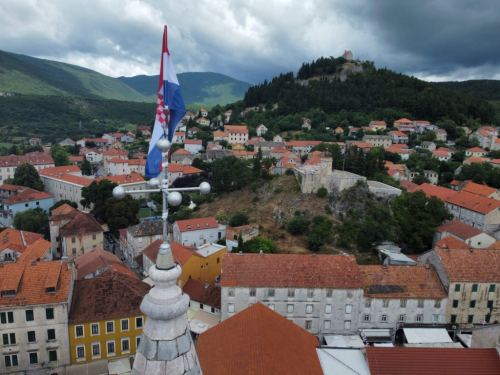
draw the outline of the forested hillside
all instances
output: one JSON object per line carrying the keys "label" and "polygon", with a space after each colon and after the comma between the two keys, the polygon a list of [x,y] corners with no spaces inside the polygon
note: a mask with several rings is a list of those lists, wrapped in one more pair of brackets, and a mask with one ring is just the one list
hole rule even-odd
{"label": "forested hillside", "polygon": [[117,79],[103,75],[92,70],[73,65],[47,60],[34,58],[29,56],[0,51],[0,91],[29,95],[46,95],[75,96],[89,98],[111,99],[142,102],[148,99]]}
{"label": "forested hillside", "polygon": [[367,117],[392,123],[397,118],[406,117],[434,122],[447,119],[452,120],[458,124],[466,123],[471,119],[476,119],[485,124],[492,124],[498,122],[493,106],[485,101],[446,89],[436,88],[433,84],[422,81],[416,78],[398,74],[389,70],[370,68],[363,74],[356,74],[349,77],[346,81],[323,79],[309,81],[307,85],[297,83],[293,73],[282,74],[267,82],[249,88],[243,101],[247,107],[278,103],[279,112],[286,114],[292,114],[304,112],[312,108],[317,108],[329,115],[337,115],[341,113],[349,117]]}
{"label": "forested hillside", "polygon": [[437,87],[442,88],[446,88],[455,91],[471,95],[479,99],[488,100],[500,100],[500,81],[496,80],[467,80],[469,81],[455,82],[457,81],[443,82],[434,82],[433,84]]}

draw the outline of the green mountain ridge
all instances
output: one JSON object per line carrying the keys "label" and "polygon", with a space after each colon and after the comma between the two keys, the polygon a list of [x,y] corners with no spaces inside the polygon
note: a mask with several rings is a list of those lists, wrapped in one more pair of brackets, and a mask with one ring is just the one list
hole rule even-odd
{"label": "green mountain ridge", "polygon": [[[187,73],[181,73],[177,75],[182,91],[185,103],[188,105],[213,106],[218,104],[225,105],[242,99],[251,84],[247,82],[240,81],[225,75],[219,73],[209,72],[191,72]],[[156,101],[157,95],[159,75],[152,76],[140,75],[132,77],[118,77],[119,80],[125,83],[135,90],[148,98],[152,101]]]}

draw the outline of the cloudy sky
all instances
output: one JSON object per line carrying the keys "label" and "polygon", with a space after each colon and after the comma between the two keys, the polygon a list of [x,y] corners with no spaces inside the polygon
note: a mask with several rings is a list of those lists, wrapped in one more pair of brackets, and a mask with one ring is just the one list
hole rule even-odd
{"label": "cloudy sky", "polygon": [[156,75],[159,71],[163,24],[169,24],[169,47],[177,72],[209,71],[221,73],[252,83],[260,82],[282,72],[297,71],[301,64],[323,56],[338,56],[349,49],[360,59],[375,61],[377,67],[384,67],[428,80],[500,79],[500,2],[496,0],[179,0],[0,0],[0,50],[70,63],[86,67],[110,76]]}

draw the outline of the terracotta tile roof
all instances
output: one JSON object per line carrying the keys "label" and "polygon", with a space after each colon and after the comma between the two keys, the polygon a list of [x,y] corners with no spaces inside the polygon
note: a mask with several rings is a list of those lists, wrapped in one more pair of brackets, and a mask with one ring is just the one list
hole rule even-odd
{"label": "terracotta tile roof", "polygon": [[493,164],[500,164],[500,159],[491,159],[489,162]]}
{"label": "terracotta tile roof", "polygon": [[[203,257],[195,251],[190,250],[186,247],[176,242],[171,242],[171,248],[174,259],[177,262],[182,266],[191,256]],[[161,238],[152,243],[147,247],[143,250],[143,254],[147,256],[152,262],[156,264],[158,254],[160,245],[164,242]]]}
{"label": "terracotta tile roof", "polygon": [[127,162],[128,165],[140,165],[145,166],[146,164],[146,159],[128,159]]}
{"label": "terracotta tile roof", "polygon": [[95,278],[78,280],[75,281],[73,299],[73,303],[69,318],[70,325],[71,324],[133,316],[142,315],[139,308],[144,296],[151,290],[149,285],[141,281],[119,273],[106,273]]}
{"label": "terracotta tile roof", "polygon": [[400,180],[400,186],[405,188],[409,191],[412,192],[420,186],[410,181],[406,180],[402,180],[401,182]]}
{"label": "terracotta tile roof", "polygon": [[460,238],[465,239],[484,233],[483,231],[471,226],[461,222],[457,220],[453,220],[440,226],[436,228],[436,231],[442,233],[446,232],[451,233]]}
{"label": "terracotta tile roof", "polygon": [[394,123],[413,123],[413,121],[406,118],[404,118],[394,121]]}
{"label": "terracotta tile roof", "polygon": [[319,375],[323,373],[315,348],[319,345],[317,338],[302,328],[260,303],[256,303],[230,318],[213,327],[200,335],[196,349],[202,370],[204,375],[231,375],[240,373],[253,374],[297,374]]}
{"label": "terracotta tile roof", "polygon": [[24,155],[20,155],[0,156],[0,166],[2,167],[17,166],[23,163],[29,163],[33,165],[38,165],[55,164],[50,154],[47,154],[39,152],[34,152]]}
{"label": "terracotta tile roof", "polygon": [[388,167],[389,170],[394,169],[401,171],[404,171],[405,169],[405,165],[403,164],[396,164],[390,163],[392,164],[387,164],[384,166]]}
{"label": "terracotta tile roof", "polygon": [[145,220],[131,227],[127,228],[127,232],[133,237],[141,237],[159,235],[163,233],[163,220]]}
{"label": "terracotta tile roof", "polygon": [[435,250],[441,261],[441,262],[450,281],[467,282],[500,282],[500,250],[482,249],[475,249],[471,252],[469,248],[456,248],[451,244],[447,250],[437,246]]}
{"label": "terracotta tile roof", "polygon": [[201,218],[185,220],[179,220],[174,223],[174,227],[176,223],[178,227],[181,232],[185,232],[204,229],[214,228],[218,228],[218,224],[215,217],[208,217],[204,218]]}
{"label": "terracotta tile roof", "polygon": [[53,216],[64,215],[78,210],[71,206],[65,203],[65,204],[62,205],[58,207],[51,211],[51,212]]}
{"label": "terracotta tile roof", "polygon": [[114,176],[102,177],[94,179],[94,181],[108,180],[115,183],[119,185],[128,184],[139,182],[144,182],[145,180],[139,173],[133,172],[129,174],[118,175]]}
{"label": "terracotta tile roof", "polygon": [[103,228],[91,214],[87,214],[79,211],[75,211],[72,219],[67,223],[60,227],[60,235],[63,237],[78,235],[86,234],[99,233],[103,233]]}
{"label": "terracotta tile roof", "polygon": [[488,247],[487,248],[487,249],[492,250],[500,250],[500,240],[498,240],[493,243],[493,244]]}
{"label": "terracotta tile roof", "polygon": [[488,161],[488,159],[483,157],[476,156],[472,156],[465,160],[470,164],[471,163],[483,163],[487,161]]}
{"label": "terracotta tile roof", "polygon": [[[111,265],[111,267],[107,270],[99,275],[97,276],[99,277],[108,273],[119,273],[135,279],[138,279],[137,275],[123,264],[116,264],[118,263]],[[140,254],[141,263],[140,261],[141,268],[142,266],[142,254]]]}
{"label": "terracotta tile roof", "polygon": [[109,159],[106,161],[109,163],[111,163],[126,164],[128,160],[119,158],[118,157],[114,157]]}
{"label": "terracotta tile roof", "polygon": [[317,288],[325,287],[334,288],[364,288],[364,282],[354,256],[341,255],[291,254],[233,254],[229,253],[223,255],[222,265],[221,286],[227,286],[231,285],[263,287],[293,287],[304,288],[308,287]]}
{"label": "terracotta tile roof", "polygon": [[314,157],[307,159],[303,166],[318,165],[321,163],[321,157],[319,156],[314,156]]}
{"label": "terracotta tile roof", "polygon": [[190,152],[184,149],[181,148],[177,150],[171,155],[185,154],[190,155]]}
{"label": "terracotta tile roof", "polygon": [[225,125],[224,127],[224,131],[235,134],[248,134],[249,132],[247,127],[246,126],[234,125]]}
{"label": "terracotta tile roof", "polygon": [[450,185],[455,186],[461,185],[460,184],[464,181],[454,180],[451,182],[450,181]]}
{"label": "terracotta tile roof", "polygon": [[179,136],[184,137],[185,136],[185,132],[175,132],[175,134],[174,132],[175,136]]}
{"label": "terracotta tile roof", "polygon": [[90,149],[86,149],[88,150],[84,151],[84,155],[88,155],[86,154],[93,152],[98,154],[102,154],[102,151],[101,151],[96,148],[92,148]]}
{"label": "terracotta tile roof", "polygon": [[113,148],[111,148],[109,149],[102,154],[105,156],[127,156],[128,154],[128,152],[127,151]]}
{"label": "terracotta tile roof", "polygon": [[215,131],[213,134],[214,137],[229,137],[229,132],[227,132]]}
{"label": "terracotta tile roof", "polygon": [[434,157],[451,157],[449,153],[447,151],[437,150],[433,150],[432,153]]}
{"label": "terracotta tile roof", "polygon": [[90,274],[98,270],[99,268],[116,264],[123,265],[123,263],[117,256],[113,254],[96,247],[89,252],[82,255],[75,260],[75,264],[77,271],[77,279],[81,279]]}
{"label": "terracotta tile roof", "polygon": [[371,121],[371,124],[376,125],[385,125],[386,127],[386,122],[384,121]]}
{"label": "terracotta tile roof", "polygon": [[364,293],[367,297],[390,298],[421,298],[438,299],[447,298],[447,295],[435,270],[434,267],[416,266],[409,267],[405,266],[391,266],[385,267],[381,265],[372,265],[364,266],[360,265],[359,269],[364,278]]}
{"label": "terracotta tile roof", "polygon": [[184,165],[172,163],[170,163],[168,167],[169,174],[170,173],[177,173],[182,172],[183,175],[199,173],[201,173],[204,171],[197,168],[188,165]]}
{"label": "terracotta tile roof", "polygon": [[466,192],[461,192],[449,198],[448,203],[469,209],[470,210],[484,214],[487,214],[493,211],[498,209],[500,206],[500,201],[497,200]]}
{"label": "terracotta tile roof", "polygon": [[25,231],[20,231],[12,228],[8,228],[1,232],[0,233],[0,252],[8,248],[22,253],[30,245],[42,238],[41,234]]}
{"label": "terracotta tile roof", "polygon": [[406,375],[468,375],[472,374],[491,375],[500,373],[500,358],[496,349],[469,349],[459,350],[455,348],[421,348],[399,347],[367,347],[366,350],[367,359],[371,374],[376,375],[399,375],[403,373]]}
{"label": "terracotta tile roof", "polygon": [[464,187],[462,187],[461,191],[463,191],[483,196],[488,197],[492,194],[497,192],[498,190],[494,188],[490,187],[486,185],[482,185],[475,183],[471,181],[466,181],[466,183]]}
{"label": "terracotta tile roof", "polygon": [[406,137],[408,136],[404,133],[400,131],[391,131],[389,132],[399,137]]}
{"label": "terracotta tile roof", "polygon": [[25,189],[21,191],[17,191],[14,195],[9,196],[8,198],[3,201],[3,203],[11,205],[21,203],[40,200],[54,198],[53,195],[47,193],[43,191],[38,191],[34,189],[29,188],[25,188]]}
{"label": "terracotta tile roof", "polygon": [[494,132],[498,132],[498,130],[496,128],[488,126],[483,126],[485,127],[480,128],[485,130],[487,131]]}
{"label": "terracotta tile roof", "polygon": [[192,139],[186,139],[184,143],[187,144],[191,144],[202,145],[202,140]]}
{"label": "terracotta tile roof", "polygon": [[17,263],[28,263],[34,261],[38,261],[42,259],[45,254],[50,251],[52,243],[41,238],[26,248],[25,250],[19,258]]}
{"label": "terracotta tile roof", "polygon": [[389,169],[387,172],[388,175],[392,177],[398,173],[399,173],[399,170],[395,169]]}
{"label": "terracotta tile roof", "polygon": [[133,156],[134,157],[140,158],[143,157],[147,157],[147,154],[145,153],[134,153]]}
{"label": "terracotta tile roof", "polygon": [[70,173],[74,173],[81,172],[80,168],[76,165],[68,165],[70,166],[51,167],[43,169],[39,171],[38,170],[39,175],[52,177],[56,177],[63,174]]}
{"label": "terracotta tile roof", "polygon": [[470,246],[464,242],[452,236],[446,236],[436,243],[435,246],[440,248],[443,249],[449,248],[458,249],[470,249]]}
{"label": "terracotta tile roof", "polygon": [[474,152],[487,153],[484,149],[478,147],[474,147],[474,148],[467,149],[466,151],[470,152]]}
{"label": "terracotta tile roof", "polygon": [[450,189],[433,185],[426,183],[422,183],[419,187],[412,191],[416,191],[420,190],[422,191],[427,195],[425,196],[430,197],[434,196],[446,202],[447,202],[453,197],[459,194],[457,191]]}
{"label": "terracotta tile roof", "polygon": [[402,149],[408,150],[409,148],[410,147],[406,144],[405,144],[399,143],[401,144],[395,144],[391,147],[401,148]]}
{"label": "terracotta tile roof", "polygon": [[[16,290],[11,287],[17,288],[17,293],[15,297],[4,298],[0,298],[0,307],[31,305],[58,303],[64,302],[68,300],[70,288],[72,271],[67,269],[67,266],[59,261],[51,261],[49,262],[37,262],[33,265],[30,263],[15,263],[5,264],[0,269],[0,290]],[[58,274],[56,293],[47,293],[45,287],[48,277],[52,280],[49,284],[53,284],[53,274]]]}
{"label": "terracotta tile roof", "polygon": [[443,147],[441,147],[436,150],[441,151],[443,151],[448,152],[453,154],[455,151],[449,148]]}
{"label": "terracotta tile roof", "polygon": [[415,120],[416,123],[420,123],[429,124],[431,123],[429,121],[419,120]]}
{"label": "terracotta tile roof", "polygon": [[189,295],[191,300],[195,301],[214,308],[220,309],[221,305],[221,287],[219,286],[212,285],[193,279],[189,279],[183,288],[183,292]]}
{"label": "terracotta tile roof", "polygon": [[361,142],[351,142],[350,146],[355,146],[359,148],[372,148],[374,147],[373,143],[367,142],[363,142],[359,141]]}

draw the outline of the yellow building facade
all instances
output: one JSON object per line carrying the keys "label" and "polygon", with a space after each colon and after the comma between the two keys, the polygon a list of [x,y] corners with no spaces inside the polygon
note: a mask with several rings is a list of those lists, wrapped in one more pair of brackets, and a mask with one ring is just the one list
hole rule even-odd
{"label": "yellow building facade", "polygon": [[200,253],[203,254],[203,247],[201,247],[197,255],[190,256],[186,262],[182,266],[182,273],[178,280],[181,280],[181,289],[186,284],[188,280],[192,278],[209,284],[214,284],[217,278],[221,276],[222,255],[227,252],[227,247],[224,247],[218,251],[216,251],[207,256],[199,255]]}

